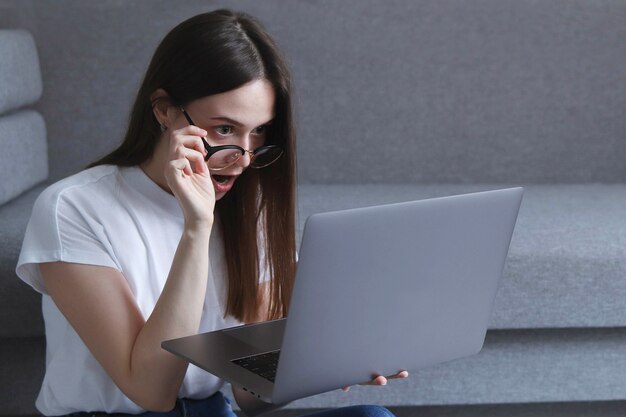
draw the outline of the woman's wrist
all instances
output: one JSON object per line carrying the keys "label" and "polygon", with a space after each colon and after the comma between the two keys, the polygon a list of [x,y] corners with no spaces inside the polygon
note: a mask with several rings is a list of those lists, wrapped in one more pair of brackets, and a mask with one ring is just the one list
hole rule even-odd
{"label": "woman's wrist", "polygon": [[205,219],[203,220],[197,220],[191,221],[185,220],[184,229],[184,233],[192,237],[200,237],[204,235],[210,235],[213,225],[213,219]]}

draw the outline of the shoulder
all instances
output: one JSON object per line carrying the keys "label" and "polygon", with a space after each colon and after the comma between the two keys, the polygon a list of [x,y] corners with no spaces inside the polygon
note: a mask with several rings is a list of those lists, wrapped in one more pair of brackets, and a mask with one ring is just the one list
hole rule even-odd
{"label": "shoulder", "polygon": [[43,211],[47,212],[58,210],[63,202],[69,202],[78,203],[82,200],[88,201],[98,194],[108,189],[118,181],[119,167],[110,165],[103,165],[90,168],[65,178],[49,186],[40,194],[35,203],[33,210],[33,214]]}
{"label": "shoulder", "polygon": [[112,267],[116,268],[117,264],[107,251],[106,236],[99,232],[97,217],[108,210],[110,206],[101,202],[110,197],[110,193],[104,190],[116,188],[118,168],[113,166],[102,166],[88,169],[50,185],[41,193],[34,204],[29,222],[27,226],[16,271],[18,276],[42,293],[47,292],[36,264],[59,261]]}

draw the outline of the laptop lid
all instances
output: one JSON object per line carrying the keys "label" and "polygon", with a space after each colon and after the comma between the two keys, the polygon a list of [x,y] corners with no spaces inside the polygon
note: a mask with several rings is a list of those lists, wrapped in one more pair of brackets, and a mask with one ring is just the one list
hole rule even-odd
{"label": "laptop lid", "polygon": [[306,222],[300,250],[296,280],[288,313],[272,399],[274,403],[282,403],[369,380],[378,375],[389,375],[405,369],[410,371],[479,352],[483,344],[499,279],[502,273],[523,192],[522,188],[507,189],[311,215]]}

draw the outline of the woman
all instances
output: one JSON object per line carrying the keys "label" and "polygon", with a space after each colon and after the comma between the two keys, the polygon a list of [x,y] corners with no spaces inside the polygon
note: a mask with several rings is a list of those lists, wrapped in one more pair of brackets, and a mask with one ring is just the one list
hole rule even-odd
{"label": "woman", "polygon": [[[42,293],[47,342],[47,367],[37,406],[44,415],[55,416],[76,413],[109,413],[163,415],[187,415],[192,410],[206,416],[233,414],[228,401],[218,392],[224,382],[160,349],[161,341],[245,323],[286,316],[295,268],[295,133],[292,118],[289,72],[272,39],[252,17],[223,10],[196,16],[175,27],[157,48],[134,103],[125,139],[119,147],[86,170],[52,185],[36,200],[17,268],[18,276]],[[364,414],[378,413],[385,409],[362,407],[341,411]],[[371,383],[384,384],[387,380],[381,376]]]}

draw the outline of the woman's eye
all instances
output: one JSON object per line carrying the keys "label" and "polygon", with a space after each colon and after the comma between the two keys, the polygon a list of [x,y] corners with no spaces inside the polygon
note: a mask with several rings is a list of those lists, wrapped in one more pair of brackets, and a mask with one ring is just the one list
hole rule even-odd
{"label": "woman's eye", "polygon": [[254,134],[259,135],[264,134],[266,130],[266,128],[265,124],[254,129],[253,132]]}
{"label": "woman's eye", "polygon": [[232,126],[224,125],[220,126],[216,126],[215,130],[219,135],[228,135],[232,133],[233,131]]}

